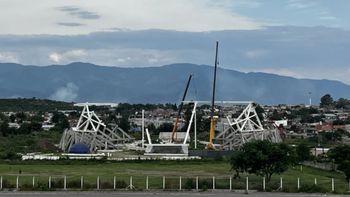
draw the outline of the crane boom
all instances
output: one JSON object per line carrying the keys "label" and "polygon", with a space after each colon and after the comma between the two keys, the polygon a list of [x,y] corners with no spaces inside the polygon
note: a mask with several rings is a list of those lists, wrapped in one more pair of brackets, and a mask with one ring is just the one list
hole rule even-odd
{"label": "crane boom", "polygon": [[187,94],[187,93],[189,86],[192,76],[192,75],[191,73],[189,77],[186,85],[184,94],[181,102],[179,106],[178,112],[175,123],[174,124],[173,130],[172,131],[172,135],[171,142],[175,142],[176,140],[176,133],[178,125],[178,124],[180,117],[183,106],[183,101],[184,101]]}
{"label": "crane boom", "polygon": [[212,95],[211,110],[211,119],[210,128],[209,139],[209,143],[207,148],[210,149],[214,149],[213,141],[215,134],[215,126],[214,111],[215,96],[216,80],[216,76],[218,61],[218,47],[219,43],[220,42],[216,41],[216,45],[215,62],[214,72],[213,87]]}

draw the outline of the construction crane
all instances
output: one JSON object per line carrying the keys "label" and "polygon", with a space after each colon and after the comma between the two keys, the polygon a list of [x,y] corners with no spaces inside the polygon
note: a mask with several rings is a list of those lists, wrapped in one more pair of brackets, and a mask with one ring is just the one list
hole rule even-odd
{"label": "construction crane", "polygon": [[215,148],[213,142],[213,138],[214,140],[215,135],[216,119],[214,115],[215,110],[214,106],[215,100],[215,94],[216,80],[216,76],[218,61],[218,45],[219,45],[218,41],[216,41],[216,45],[215,62],[214,72],[213,89],[212,95],[211,108],[211,114],[210,116],[211,120],[210,125],[209,142],[207,146],[208,149],[212,150]]}
{"label": "construction crane", "polygon": [[187,94],[187,93],[189,86],[192,76],[192,74],[190,74],[190,75],[187,82],[184,94],[181,102],[179,106],[178,112],[174,126],[172,132],[171,142],[173,143],[176,142],[176,133],[178,126],[178,124],[180,117],[183,106],[183,101],[184,101]]}

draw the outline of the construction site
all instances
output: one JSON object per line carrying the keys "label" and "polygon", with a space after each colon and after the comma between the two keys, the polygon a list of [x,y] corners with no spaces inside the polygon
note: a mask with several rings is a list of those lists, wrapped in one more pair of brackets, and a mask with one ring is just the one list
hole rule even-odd
{"label": "construction site", "polygon": [[[137,138],[133,137],[116,124],[108,124],[102,121],[99,116],[89,108],[89,103],[83,104],[83,109],[76,125],[64,131],[58,146],[64,153],[60,155],[71,159],[92,158],[98,158],[105,157],[116,160],[121,159],[186,159],[199,158],[213,154],[224,154],[230,151],[239,149],[243,144],[256,140],[268,140],[272,142],[282,142],[279,128],[274,125],[264,127],[256,110],[257,104],[252,101],[219,101],[215,100],[218,59],[218,41],[216,45],[215,62],[213,74],[212,93],[212,97],[211,101],[202,101],[186,100],[187,92],[191,83],[192,73],[188,78],[182,98],[181,102],[179,103],[176,118],[173,119],[173,126],[172,131],[164,131],[160,132],[158,138],[152,140],[149,131],[145,122],[148,121],[144,110],[142,110],[141,127],[141,137]],[[206,114],[206,117],[210,123],[210,129],[207,131],[201,131],[209,134],[208,140],[205,141],[197,139],[198,128],[197,127],[197,113]],[[190,115],[189,120],[185,120],[183,106],[185,105],[190,108]]]}

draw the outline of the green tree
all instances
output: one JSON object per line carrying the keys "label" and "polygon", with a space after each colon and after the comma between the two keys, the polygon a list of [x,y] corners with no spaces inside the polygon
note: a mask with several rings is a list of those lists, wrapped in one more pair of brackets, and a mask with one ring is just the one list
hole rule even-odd
{"label": "green tree", "polygon": [[292,149],[287,145],[282,143],[274,143],[264,140],[262,141],[255,141],[244,144],[241,150],[231,157],[231,170],[233,170],[237,173],[241,172],[245,172],[255,174],[259,176],[265,176],[268,182],[271,180],[271,176],[276,173],[279,174],[287,170],[289,165],[291,165],[294,161],[294,153]]}
{"label": "green tree", "polygon": [[128,117],[124,116],[118,120],[118,126],[126,132],[128,132],[130,128],[130,124],[128,120]]}
{"label": "green tree", "polygon": [[348,145],[339,145],[329,150],[327,154],[329,158],[335,162],[335,163],[339,164],[346,160],[350,161],[350,146]]}
{"label": "green tree", "polygon": [[304,143],[300,143],[297,147],[296,150],[296,154],[298,162],[299,161],[304,161],[311,160],[312,158],[312,156],[310,152],[310,148]]}
{"label": "green tree", "polygon": [[337,169],[341,171],[345,174],[347,182],[348,180],[349,182],[350,176],[350,161],[345,161],[343,162],[339,165]]}
{"label": "green tree", "polygon": [[329,94],[325,94],[327,95],[322,96],[320,100],[321,100],[320,107],[331,107],[329,106],[333,105],[333,99],[331,95]]}
{"label": "green tree", "polygon": [[7,121],[3,121],[0,125],[0,131],[3,137],[4,135],[4,137],[8,136],[9,132],[10,132],[9,125]]}
{"label": "green tree", "polygon": [[349,108],[350,106],[350,100],[343,98],[339,98],[338,101],[335,102],[335,107],[338,109],[345,108]]}
{"label": "green tree", "polygon": [[258,106],[257,104],[255,109],[258,116],[261,122],[265,121],[264,120],[264,115],[263,115],[265,112],[263,108],[259,105]]}
{"label": "green tree", "polygon": [[165,123],[161,124],[156,130],[156,134],[155,132],[154,134],[158,135],[160,131],[161,132],[171,132],[173,128],[173,124],[171,123]]}
{"label": "green tree", "polygon": [[63,113],[59,113],[58,112],[54,113],[52,118],[51,119],[52,122],[55,123],[55,127],[58,129],[63,131],[65,129],[70,127],[68,119]]}

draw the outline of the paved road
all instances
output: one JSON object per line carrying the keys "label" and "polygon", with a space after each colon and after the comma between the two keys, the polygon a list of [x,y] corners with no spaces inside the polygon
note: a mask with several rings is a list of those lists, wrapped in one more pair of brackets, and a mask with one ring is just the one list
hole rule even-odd
{"label": "paved road", "polygon": [[322,197],[326,196],[329,197],[335,196],[340,197],[346,195],[321,194],[315,194],[293,193],[278,193],[256,192],[252,192],[247,195],[243,193],[239,192],[223,192],[219,191],[211,192],[95,192],[90,192],[0,192],[0,197],[34,197],[38,196],[45,197],[51,197],[59,195],[61,197],[96,197],[94,196],[103,197],[110,197],[114,196],[123,197],[151,197],[156,196],[179,197],[185,197],[189,196],[200,197],[237,197],[241,196],[264,197]]}

